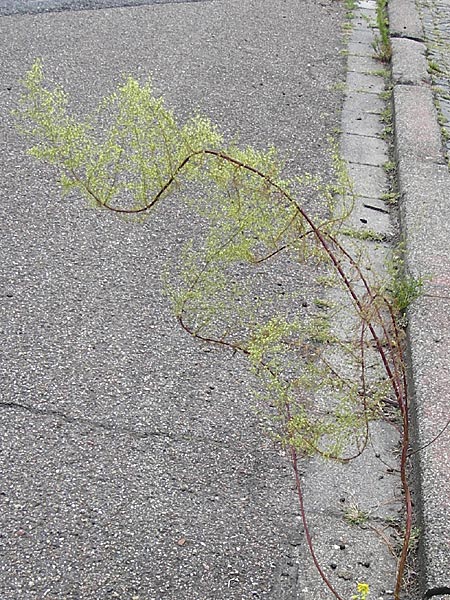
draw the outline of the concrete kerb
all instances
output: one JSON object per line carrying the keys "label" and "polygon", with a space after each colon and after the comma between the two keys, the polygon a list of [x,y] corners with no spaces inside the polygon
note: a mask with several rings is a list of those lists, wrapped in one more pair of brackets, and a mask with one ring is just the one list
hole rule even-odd
{"label": "concrete kerb", "polygon": [[422,593],[424,598],[441,598],[450,596],[450,443],[450,431],[446,431],[430,444],[446,424],[450,413],[450,357],[447,349],[450,344],[450,260],[448,252],[450,233],[448,226],[450,218],[450,174],[444,158],[441,134],[439,127],[426,65],[424,37],[414,0],[390,0],[389,11],[393,52],[392,64],[394,91],[395,148],[398,166],[398,179],[401,202],[401,224],[405,245],[405,260],[408,271],[413,275],[427,277],[424,295],[410,307],[408,314],[409,372],[413,403],[413,426],[418,473],[418,491],[421,534],[420,552]]}
{"label": "concrete kerb", "polygon": [[424,35],[423,30],[417,10],[415,0],[391,0],[389,3],[389,27],[391,36],[397,38],[403,37],[411,40],[424,41]]}

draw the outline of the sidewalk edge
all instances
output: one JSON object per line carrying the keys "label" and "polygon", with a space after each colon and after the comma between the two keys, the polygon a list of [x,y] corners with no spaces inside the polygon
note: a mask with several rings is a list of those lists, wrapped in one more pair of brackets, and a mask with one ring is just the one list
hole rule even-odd
{"label": "sidewalk edge", "polygon": [[394,140],[398,171],[401,231],[405,250],[405,267],[410,276],[425,278],[424,294],[408,308],[408,355],[409,387],[412,399],[412,446],[418,474],[417,486],[421,535],[419,547],[421,571],[419,576],[423,598],[450,596],[450,442],[450,433],[448,429],[430,444],[445,425],[450,415],[450,291],[450,175],[443,152],[442,141],[430,80],[427,73],[426,50],[420,19],[414,0],[390,0],[389,11],[391,25],[394,121]]}

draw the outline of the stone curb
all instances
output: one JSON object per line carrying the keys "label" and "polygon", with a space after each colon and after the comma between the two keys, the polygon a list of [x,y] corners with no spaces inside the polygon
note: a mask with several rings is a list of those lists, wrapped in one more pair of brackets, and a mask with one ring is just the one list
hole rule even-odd
{"label": "stone curb", "polygon": [[390,0],[389,5],[389,26],[391,37],[395,38],[404,37],[413,40],[424,42],[424,34],[420,19],[416,8],[416,4],[415,0]]}
{"label": "stone curb", "polygon": [[405,246],[405,263],[407,272],[416,277],[426,277],[425,292],[408,310],[409,387],[412,392],[413,411],[412,420],[412,448],[418,469],[418,496],[421,536],[419,547],[421,566],[420,575],[423,598],[448,598],[450,593],[450,433],[448,429],[431,443],[445,425],[450,415],[450,266],[450,173],[444,157],[442,141],[425,55],[424,35],[414,0],[390,0],[389,13],[393,54],[392,58],[395,152],[397,157],[401,228]]}

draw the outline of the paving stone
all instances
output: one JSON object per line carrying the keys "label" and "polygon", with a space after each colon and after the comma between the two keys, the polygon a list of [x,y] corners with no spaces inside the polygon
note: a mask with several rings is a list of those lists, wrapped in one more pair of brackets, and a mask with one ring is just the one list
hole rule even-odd
{"label": "paving stone", "polygon": [[375,11],[376,9],[377,3],[376,5],[376,0],[360,0],[358,3],[358,7],[364,11],[371,10]]}
{"label": "paving stone", "polygon": [[385,102],[379,97],[373,94],[362,92],[349,92],[347,95],[344,109],[358,115],[362,115],[367,113],[372,114],[381,114],[386,108]]}
{"label": "paving stone", "polygon": [[423,29],[415,5],[415,0],[392,0],[388,3],[389,25],[391,36],[398,37],[407,37],[411,39],[420,40],[424,39]]}
{"label": "paving stone", "polygon": [[[425,40],[428,47],[428,59],[437,64],[442,71],[442,75],[433,71],[432,81],[435,91],[436,98],[441,105],[450,92],[450,88],[448,74],[450,70],[450,7],[447,2],[427,1],[419,0],[418,5],[423,26]],[[443,126],[450,136],[450,123],[445,123]],[[447,148],[447,157],[449,156],[449,152]],[[447,116],[445,110],[443,115]]]}
{"label": "paving stone", "polygon": [[354,113],[349,110],[345,110],[342,129],[346,133],[369,136],[372,137],[380,137],[382,133],[384,125],[383,125],[378,114],[364,113],[362,114]]}
{"label": "paving stone", "polygon": [[352,43],[358,45],[358,44],[367,45],[371,48],[372,43],[374,38],[374,34],[372,30],[367,29],[355,30],[352,35],[351,40]]}
{"label": "paving stone", "polygon": [[370,56],[361,56],[352,54],[348,56],[347,66],[348,72],[355,72],[372,74],[375,72],[380,72],[384,70],[383,67],[378,60]]}
{"label": "paving stone", "polygon": [[425,57],[426,51],[426,47],[424,43],[408,39],[392,39],[392,74],[394,82],[403,85],[416,85],[429,84],[431,79],[427,69],[427,62]]}
{"label": "paving stone", "polygon": [[380,94],[385,88],[384,79],[379,76],[369,74],[353,72],[347,72],[347,86],[350,91],[360,91],[368,93]]}
{"label": "paving stone", "polygon": [[388,213],[375,210],[366,204],[359,201],[355,206],[351,218],[351,223],[357,228],[363,231],[372,232],[382,235],[391,236],[394,232],[391,219]]}
{"label": "paving stone", "polygon": [[441,136],[431,90],[423,87],[397,85],[394,89],[394,100],[396,131],[396,146],[399,153],[405,158],[417,160],[417,166],[427,162],[443,162],[443,156]]}
{"label": "paving stone", "polygon": [[347,50],[349,54],[354,54],[360,56],[365,56],[374,57],[374,48],[363,43],[358,43],[352,41],[348,43]]}
{"label": "paving stone", "polygon": [[353,16],[351,20],[352,32],[359,30],[372,30],[376,29],[376,10],[357,10],[352,12]]}
{"label": "paving stone", "polygon": [[355,193],[359,196],[371,198],[381,198],[384,193],[388,190],[388,180],[386,172],[381,168],[376,166],[351,163],[349,166],[349,174],[353,180]]}
{"label": "paving stone", "polygon": [[342,150],[344,158],[350,162],[370,165],[381,166],[387,162],[388,158],[388,154],[385,142],[379,139],[367,136],[362,136],[351,134],[344,134],[342,137]]}

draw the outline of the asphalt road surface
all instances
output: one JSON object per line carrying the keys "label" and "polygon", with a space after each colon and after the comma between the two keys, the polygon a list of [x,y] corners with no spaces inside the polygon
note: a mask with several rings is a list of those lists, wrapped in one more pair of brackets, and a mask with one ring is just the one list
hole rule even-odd
{"label": "asphalt road surface", "polygon": [[[142,224],[125,222],[89,209],[78,199],[62,199],[51,170],[27,157],[9,116],[20,93],[19,80],[37,57],[42,57],[46,70],[75,97],[75,111],[84,112],[115,87],[125,73],[151,78],[181,119],[199,109],[219,124],[227,136],[238,134],[241,142],[263,147],[274,144],[286,154],[289,172],[329,172],[326,136],[339,124],[340,93],[335,84],[343,79],[342,36],[343,4],[335,0],[245,0],[160,2],[0,2],[0,149],[0,587],[1,600],[120,600],[301,598],[302,547],[299,542],[300,526],[289,461],[266,437],[253,407],[251,376],[239,358],[201,345],[180,332],[162,291],[162,269],[194,228],[175,205]],[[284,275],[273,273],[274,284]]]}
{"label": "asphalt road surface", "polygon": [[209,2],[212,0],[110,0],[0,0],[0,15],[29,14],[37,14],[42,12],[46,12],[76,10],[92,10],[119,7],[132,7],[148,5],[172,3],[201,2]]}

